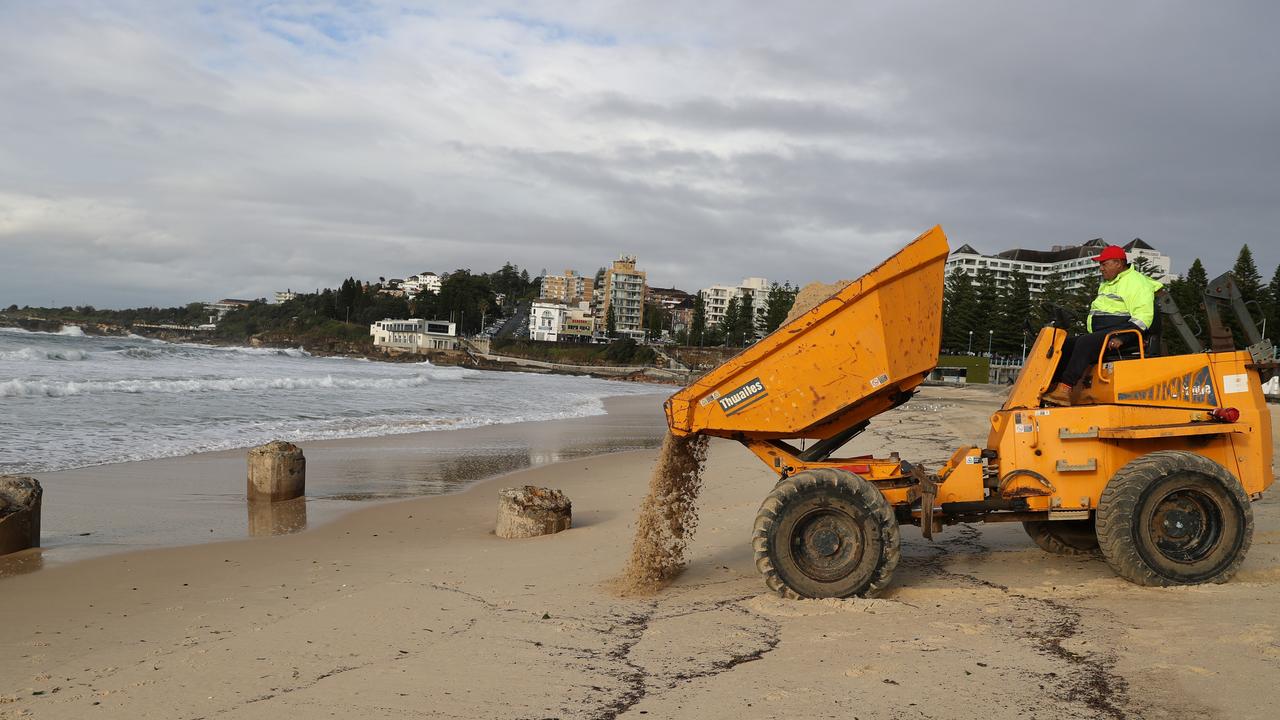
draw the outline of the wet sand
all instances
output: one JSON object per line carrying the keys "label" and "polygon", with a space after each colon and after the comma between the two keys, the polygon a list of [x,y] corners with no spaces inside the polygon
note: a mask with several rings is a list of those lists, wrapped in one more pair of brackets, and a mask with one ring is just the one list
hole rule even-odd
{"label": "wet sand", "polygon": [[[951,526],[932,544],[905,527],[902,563],[885,597],[871,600],[783,601],[767,593],[753,565],[749,541],[752,519],[775,477],[734,442],[712,441],[688,569],[662,594],[646,599],[619,599],[605,588],[623,565],[656,450],[640,450],[535,467],[449,495],[370,506],[299,534],[109,555],[0,580],[0,717],[256,718],[354,716],[365,718],[615,718],[621,716],[724,718],[1271,718],[1280,656],[1276,593],[1280,586],[1280,504],[1275,489],[1256,505],[1254,547],[1236,579],[1224,585],[1163,589],[1137,587],[1119,579],[1097,558],[1051,556],[1037,550],[1017,525]],[[906,406],[882,417],[853,447],[928,461],[945,458],[956,444],[986,437],[986,417],[998,401],[990,390],[929,388]],[[560,487],[574,503],[574,528],[557,536],[505,541],[492,534],[499,487],[526,483]]]}
{"label": "wet sand", "polygon": [[455,492],[485,478],[575,458],[612,452],[658,447],[666,427],[658,411],[666,395],[660,394],[606,398],[606,415],[553,421],[527,422],[459,430],[299,443],[307,459],[307,501],[276,508],[248,508],[245,502],[246,451],[240,449],[173,458],[106,465],[35,475],[44,488],[43,539],[45,565],[124,550],[184,545],[291,531],[321,524],[368,503]]}

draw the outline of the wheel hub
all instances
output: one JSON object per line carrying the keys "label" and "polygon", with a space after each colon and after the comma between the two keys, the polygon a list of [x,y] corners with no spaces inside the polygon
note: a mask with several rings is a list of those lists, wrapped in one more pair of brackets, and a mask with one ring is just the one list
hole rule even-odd
{"label": "wheel hub", "polygon": [[1221,512],[1211,497],[1195,489],[1185,488],[1173,492],[1156,502],[1151,518],[1150,537],[1153,546],[1165,557],[1174,561],[1190,563],[1202,559],[1214,549],[1221,534],[1223,520]]}
{"label": "wheel hub", "polygon": [[791,535],[793,556],[798,569],[812,579],[824,582],[832,582],[844,578],[862,561],[866,543],[863,530],[856,520],[844,512],[829,507],[813,511],[798,521]]}
{"label": "wheel hub", "polygon": [[839,551],[841,544],[841,539],[837,532],[829,528],[822,528],[813,535],[812,540],[812,549],[819,555],[825,557],[829,557],[835,554]]}

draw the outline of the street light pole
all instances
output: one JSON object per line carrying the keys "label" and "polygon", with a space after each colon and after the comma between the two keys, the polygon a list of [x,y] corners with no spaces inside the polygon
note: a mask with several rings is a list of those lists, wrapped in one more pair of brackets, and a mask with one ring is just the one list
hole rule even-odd
{"label": "street light pole", "polygon": [[972,346],[973,330],[968,330],[968,344],[967,353],[972,355]]}
{"label": "street light pole", "polygon": [[989,332],[988,354],[987,355],[988,359],[992,358],[992,343],[994,331],[992,328]]}

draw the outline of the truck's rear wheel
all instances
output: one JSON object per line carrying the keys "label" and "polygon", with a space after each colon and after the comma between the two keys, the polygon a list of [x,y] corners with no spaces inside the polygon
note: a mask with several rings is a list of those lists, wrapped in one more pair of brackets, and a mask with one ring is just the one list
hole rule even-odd
{"label": "truck's rear wheel", "polygon": [[1139,585],[1160,586],[1225,582],[1236,572],[1251,543],[1253,524],[1251,505],[1239,481],[1220,465],[1198,454],[1181,451],[1159,451],[1137,458],[1120,469],[1103,490],[1096,516],[1097,537],[1103,556],[1116,573]]}
{"label": "truck's rear wheel", "polygon": [[771,589],[789,598],[818,598],[874,595],[888,585],[900,558],[898,526],[891,506],[875,486],[849,471],[822,468],[801,472],[779,483],[764,501],[754,524],[753,543],[757,567]]}
{"label": "truck's rear wheel", "polygon": [[1089,555],[1097,552],[1099,547],[1093,520],[1064,520],[1062,521],[1026,521],[1022,523],[1025,530],[1038,547],[1049,553],[1065,555]]}

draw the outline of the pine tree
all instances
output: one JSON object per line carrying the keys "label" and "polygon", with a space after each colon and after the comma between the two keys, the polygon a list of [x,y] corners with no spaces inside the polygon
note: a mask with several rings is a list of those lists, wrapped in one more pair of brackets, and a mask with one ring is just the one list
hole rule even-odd
{"label": "pine tree", "polygon": [[973,333],[973,352],[982,354],[994,340],[994,331],[1000,317],[1001,288],[994,272],[986,268],[980,268],[977,273],[974,284],[975,298],[975,321],[971,329]]}
{"label": "pine tree", "polygon": [[944,288],[943,329],[942,346],[952,352],[961,352],[968,342],[969,333],[974,327],[976,320],[975,295],[971,277],[958,267],[948,277]]}
{"label": "pine tree", "polygon": [[689,344],[700,346],[704,344],[706,332],[706,317],[704,300],[700,292],[695,297],[694,304],[689,333]]}
{"label": "pine tree", "polygon": [[1047,325],[1055,319],[1054,308],[1063,308],[1071,310],[1068,306],[1071,300],[1071,294],[1067,289],[1065,281],[1061,272],[1056,270],[1047,277],[1041,290],[1036,311],[1036,324],[1038,328]]}
{"label": "pine tree", "polygon": [[1232,271],[1244,302],[1256,302],[1259,298],[1259,293],[1262,286],[1262,280],[1249,248],[1246,243],[1241,249]]}
{"label": "pine tree", "polygon": [[772,332],[781,326],[794,304],[797,290],[792,288],[789,283],[780,286],[776,283],[772,284],[767,299],[764,322],[764,328],[766,333]]}
{"label": "pine tree", "polygon": [[720,329],[724,336],[725,342],[728,346],[735,347],[741,344],[739,333],[740,328],[739,307],[737,297],[730,297],[721,324]]}
{"label": "pine tree", "polygon": [[1000,321],[995,330],[993,347],[996,352],[1011,354],[1020,353],[1028,330],[1027,326],[1032,316],[1032,303],[1029,283],[1026,276],[1019,271],[1014,271],[1008,287],[1004,290],[999,312]]}
{"label": "pine tree", "polygon": [[1270,338],[1280,338],[1280,267],[1278,265],[1268,286],[1269,296],[1269,306],[1266,315],[1266,331],[1263,335]]}
{"label": "pine tree", "polygon": [[615,314],[613,304],[611,303],[608,308],[606,314],[606,336],[611,339],[617,337],[617,331]]}
{"label": "pine tree", "polygon": [[1202,297],[1204,291],[1207,287],[1208,282],[1207,273],[1200,259],[1195,258],[1185,277],[1189,287],[1198,297]]}
{"label": "pine tree", "polygon": [[739,302],[739,312],[736,330],[736,335],[742,345],[756,338],[756,327],[755,306],[753,293],[749,290],[744,290]]}

